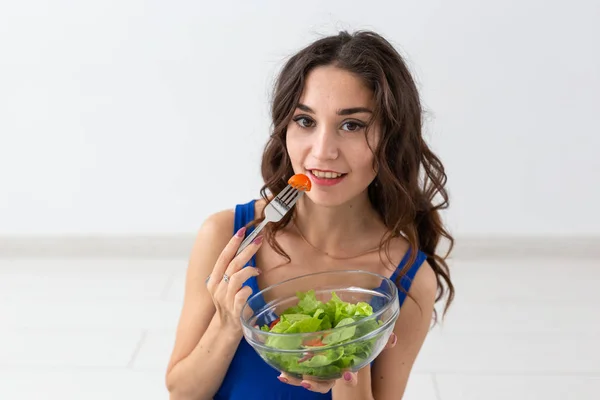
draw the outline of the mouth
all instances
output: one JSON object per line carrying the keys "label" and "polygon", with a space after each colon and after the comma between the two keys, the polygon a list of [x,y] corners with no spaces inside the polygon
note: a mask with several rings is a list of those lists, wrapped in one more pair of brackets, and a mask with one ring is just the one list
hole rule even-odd
{"label": "mouth", "polygon": [[342,173],[334,171],[328,171],[313,169],[306,170],[307,171],[312,181],[318,185],[329,186],[334,185],[342,181],[347,174],[348,173]]}
{"label": "mouth", "polygon": [[309,169],[308,172],[318,178],[323,179],[336,179],[344,176],[348,174],[345,173],[341,173],[333,171],[328,171],[313,169]]}

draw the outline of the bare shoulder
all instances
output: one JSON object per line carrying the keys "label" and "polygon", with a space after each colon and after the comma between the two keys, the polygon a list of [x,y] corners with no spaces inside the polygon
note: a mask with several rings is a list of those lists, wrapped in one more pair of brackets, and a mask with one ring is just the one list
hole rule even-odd
{"label": "bare shoulder", "polygon": [[420,303],[427,305],[428,308],[434,304],[438,288],[437,285],[437,278],[433,269],[426,259],[420,267],[412,283],[409,291],[414,298]]}
{"label": "bare shoulder", "polygon": [[187,293],[193,296],[204,291],[203,282],[200,278],[210,274],[217,259],[233,235],[235,212],[231,209],[227,209],[215,213],[208,216],[201,225],[199,229],[191,251],[187,273]]}
{"label": "bare shoulder", "polygon": [[[410,287],[409,293],[420,303],[430,304],[435,301],[435,297],[437,292],[437,280],[435,272],[426,259],[420,266]],[[391,243],[391,254],[393,260],[400,260],[404,258],[409,250],[410,246],[407,240],[403,238],[394,238]]]}
{"label": "bare shoulder", "polygon": [[254,206],[255,213],[255,217],[259,217],[262,213],[267,204],[267,203],[264,199],[260,198],[255,201]]}
{"label": "bare shoulder", "polygon": [[189,262],[188,274],[200,273],[204,274],[212,272],[212,266],[233,235],[235,213],[233,209],[226,209],[209,215],[200,226],[195,240],[193,246]]}
{"label": "bare shoulder", "polygon": [[199,234],[207,234],[220,236],[218,235],[227,231],[229,233],[233,231],[234,223],[235,213],[233,209],[227,209],[219,211],[208,216],[203,222],[200,227]]}

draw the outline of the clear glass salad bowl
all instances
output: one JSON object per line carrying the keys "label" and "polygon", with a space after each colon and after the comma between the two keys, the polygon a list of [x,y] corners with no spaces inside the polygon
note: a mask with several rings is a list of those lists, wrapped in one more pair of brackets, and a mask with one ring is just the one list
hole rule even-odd
{"label": "clear glass salad bowl", "polygon": [[275,284],[251,296],[242,310],[241,319],[245,339],[270,366],[293,377],[316,380],[340,379],[345,371],[356,372],[374,360],[385,347],[399,314],[399,305],[397,287],[391,280],[381,275],[360,270],[320,272],[301,276]]}

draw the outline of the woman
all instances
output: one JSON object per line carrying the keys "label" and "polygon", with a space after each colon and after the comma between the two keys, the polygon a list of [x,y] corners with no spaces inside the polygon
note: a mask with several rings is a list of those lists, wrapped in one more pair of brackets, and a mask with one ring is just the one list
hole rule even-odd
{"label": "woman", "polygon": [[[447,307],[453,299],[454,291],[444,259],[435,253],[441,237],[453,241],[442,225],[439,210],[447,206],[446,177],[441,163],[423,141],[421,129],[421,109],[417,89],[401,57],[385,39],[373,32],[342,33],[316,41],[292,57],[285,65],[276,84],[272,108],[273,130],[263,155],[262,172],[265,184],[262,190],[262,198],[210,216],[200,228],[191,256],[186,279],[185,298],[166,380],[172,399],[399,399],[403,395],[410,372],[435,315],[434,303],[447,294]],[[279,373],[267,365],[243,339],[239,316],[246,299],[255,291],[289,278],[313,272],[355,268],[390,276],[399,286],[401,313],[387,347],[370,366],[333,382],[300,381]],[[297,173],[308,174],[313,186],[281,222],[269,225],[251,245],[234,258],[247,229],[253,229],[269,197],[266,190],[275,195],[286,186],[287,179]],[[442,204],[433,204],[434,197],[441,197]]]}

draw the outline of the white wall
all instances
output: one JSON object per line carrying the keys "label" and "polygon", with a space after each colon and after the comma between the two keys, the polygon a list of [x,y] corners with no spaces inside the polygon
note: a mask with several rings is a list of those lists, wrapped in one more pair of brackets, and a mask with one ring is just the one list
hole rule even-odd
{"label": "white wall", "polygon": [[[600,3],[593,0],[558,1],[526,0],[494,1],[386,1],[367,4],[363,1],[237,1],[228,3],[185,1],[176,2],[31,0],[0,3],[0,235],[194,232],[207,214],[257,196],[260,187],[259,156],[269,128],[268,103],[272,78],[286,56],[320,35],[343,29],[369,28],[379,31],[398,45],[416,74],[429,115],[430,141],[447,165],[453,205],[447,219],[457,235],[498,234],[541,235],[600,234],[600,186],[594,172],[599,171],[600,41]],[[219,182],[227,186],[223,191],[214,189]]]}

